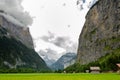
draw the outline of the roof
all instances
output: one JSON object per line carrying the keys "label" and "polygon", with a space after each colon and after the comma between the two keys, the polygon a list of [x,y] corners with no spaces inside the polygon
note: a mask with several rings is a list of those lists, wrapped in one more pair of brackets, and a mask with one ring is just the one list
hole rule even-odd
{"label": "roof", "polygon": [[100,70],[100,67],[94,66],[89,68],[91,69],[89,70]]}
{"label": "roof", "polygon": [[119,63],[117,64],[116,64],[120,69],[120,63]]}

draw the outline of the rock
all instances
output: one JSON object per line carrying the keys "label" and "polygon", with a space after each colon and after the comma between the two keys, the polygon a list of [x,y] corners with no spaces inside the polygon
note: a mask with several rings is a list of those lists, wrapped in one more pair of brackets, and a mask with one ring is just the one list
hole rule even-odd
{"label": "rock", "polygon": [[86,21],[85,23],[82,31],[79,38],[79,43],[78,50],[77,54],[78,54],[77,58],[77,62],[79,62],[81,64],[86,64],[97,60],[101,57],[111,53],[116,49],[119,49],[120,47],[120,0],[100,0],[95,4],[93,5],[89,11],[86,16]]}
{"label": "rock", "polygon": [[0,16],[0,25],[4,28],[8,30],[8,34],[11,34],[8,36],[13,36],[15,38],[20,41],[28,47],[34,49],[32,38],[30,34],[29,29],[28,27],[22,27],[14,24],[10,22],[5,18],[2,16]]}
{"label": "rock", "polygon": [[23,27],[16,25],[11,22],[8,21],[4,16],[0,16],[0,70],[3,69],[13,69],[24,68],[28,69],[30,68],[38,70],[49,70],[49,69],[43,59],[36,53],[34,49],[33,44],[32,38],[29,32],[29,28],[27,27]]}
{"label": "rock", "polygon": [[50,66],[52,70],[62,70],[71,65],[75,63],[76,59],[76,56],[78,56],[74,53],[66,53],[66,54],[60,57],[55,63]]}

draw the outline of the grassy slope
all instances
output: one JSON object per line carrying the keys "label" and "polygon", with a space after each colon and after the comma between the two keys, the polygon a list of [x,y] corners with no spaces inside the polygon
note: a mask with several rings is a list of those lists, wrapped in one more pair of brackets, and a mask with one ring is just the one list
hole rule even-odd
{"label": "grassy slope", "polygon": [[109,73],[111,74],[107,73],[109,74],[64,74],[60,73],[62,74],[0,74],[0,80],[120,80],[120,75],[113,73],[115,74]]}

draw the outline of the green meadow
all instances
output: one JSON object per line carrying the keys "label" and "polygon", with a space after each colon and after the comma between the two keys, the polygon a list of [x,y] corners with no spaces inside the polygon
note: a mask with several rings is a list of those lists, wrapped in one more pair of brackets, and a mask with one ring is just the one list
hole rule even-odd
{"label": "green meadow", "polygon": [[58,73],[60,74],[54,73],[42,73],[44,74],[40,73],[35,73],[31,74],[33,73],[29,74],[20,74],[16,73],[18,74],[0,74],[0,80],[120,80],[120,74],[114,73],[108,73],[94,74],[88,74],[80,73],[76,74],[78,73],[74,74],[76,73],[71,74],[67,74],[61,73],[62,74]]}

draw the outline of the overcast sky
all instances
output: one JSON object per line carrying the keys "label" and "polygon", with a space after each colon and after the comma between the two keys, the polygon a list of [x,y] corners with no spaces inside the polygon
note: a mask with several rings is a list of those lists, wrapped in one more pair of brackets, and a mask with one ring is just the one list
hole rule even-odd
{"label": "overcast sky", "polygon": [[33,38],[36,44],[35,46],[36,46],[35,48],[37,52],[42,50],[47,52],[46,50],[50,49],[57,52],[56,55],[61,55],[67,52],[76,52],[76,51],[78,44],[78,39],[83,26],[85,20],[85,16],[88,10],[87,6],[88,6],[89,1],[91,1],[92,0],[87,0],[87,3],[83,5],[84,9],[82,10],[80,10],[80,6],[77,6],[76,4],[77,0],[23,0],[22,4],[24,8],[25,11],[28,11],[33,18],[33,23],[30,27],[30,31]]}

